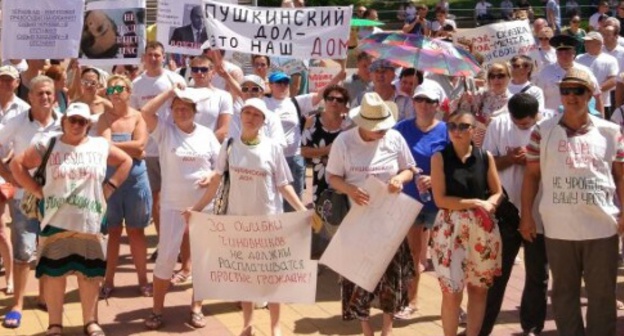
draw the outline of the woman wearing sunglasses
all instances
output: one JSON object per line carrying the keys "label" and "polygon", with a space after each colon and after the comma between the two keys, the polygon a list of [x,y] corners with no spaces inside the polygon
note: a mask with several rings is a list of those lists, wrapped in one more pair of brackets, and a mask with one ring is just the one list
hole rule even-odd
{"label": "woman wearing sunglasses", "polygon": [[[147,246],[145,234],[145,229],[149,224],[151,216],[152,197],[144,159],[145,155],[144,151],[148,135],[146,125],[140,113],[129,106],[132,84],[126,76],[113,75],[108,79],[106,92],[113,106],[111,110],[102,114],[98,121],[96,133],[113,143],[125,152],[133,159],[130,174],[124,183],[120,185],[108,201],[106,221],[109,235],[107,253],[108,262],[105,280],[100,291],[100,298],[107,299],[114,290],[114,279],[119,255],[120,241],[124,224],[129,239],[132,258],[138,275],[139,293],[143,296],[152,297],[152,287],[147,280]],[[106,173],[111,174],[112,169]]]}
{"label": "woman wearing sunglasses", "polygon": [[480,331],[486,306],[487,290],[492,284],[495,276],[501,273],[501,238],[493,215],[502,195],[502,189],[493,157],[486,151],[480,149],[472,141],[475,131],[476,120],[472,112],[459,110],[450,115],[446,125],[449,133],[450,143],[440,152],[434,154],[431,160],[431,185],[436,206],[440,209],[435,220],[431,233],[432,249],[432,259],[442,292],[441,316],[445,336],[457,336],[458,322],[464,287],[467,287],[468,296],[467,325],[466,336],[477,336]]}
{"label": "woman wearing sunglasses", "polygon": [[[190,243],[187,251],[184,250],[183,239],[188,239],[188,228],[181,215],[181,211],[193,205],[204,193],[204,188],[208,187],[213,176],[220,145],[212,130],[195,122],[198,103],[187,99],[178,97],[175,88],[160,94],[143,106],[141,110],[151,137],[158,144],[160,165],[163,177],[160,216],[160,230],[158,246],[158,254],[153,272],[153,305],[151,315],[144,321],[148,329],[159,329],[163,323],[164,301],[166,293],[170,287],[179,252],[190,262]],[[189,324],[197,329],[206,326],[201,301],[191,302]],[[171,118],[162,118],[157,115],[158,110],[168,101],[172,101],[168,108]]]}
{"label": "woman wearing sunglasses", "polygon": [[[86,103],[89,107],[92,115],[98,116],[106,111],[110,111],[112,109],[112,105],[110,101],[100,96],[98,93],[101,86],[100,84],[101,76],[100,72],[94,68],[84,68],[80,72],[78,62],[74,62],[74,75],[69,92],[70,100],[73,102],[81,102]],[[79,70],[81,75],[78,75]]]}
{"label": "woman wearing sunglasses", "polygon": [[477,147],[480,147],[487,127],[492,117],[505,113],[507,113],[507,103],[511,95],[508,88],[510,81],[511,74],[508,66],[504,63],[492,63],[487,72],[487,87],[478,91],[474,94],[466,93],[458,101],[459,109],[472,112],[476,117],[476,122],[474,132],[475,134],[473,140]]}
{"label": "woman wearing sunglasses", "polygon": [[[105,273],[106,265],[106,247],[105,239],[101,232],[101,224],[105,214],[106,203],[112,194],[125,180],[131,166],[131,160],[129,156],[103,138],[87,136],[91,123],[91,114],[88,105],[81,103],[71,103],[68,108],[65,115],[61,118],[62,134],[57,137],[45,167],[46,180],[43,186],[34,181],[29,171],[38,167],[42,162],[42,156],[48,149],[50,143],[49,138],[36,142],[14,159],[11,165],[13,175],[20,185],[40,199],[44,201],[44,217],[41,222],[42,230],[38,250],[38,258],[35,277],[44,279],[45,293],[49,319],[49,326],[46,335],[62,335],[63,305],[68,275],[77,275],[84,326],[84,334],[91,336],[103,336],[104,332],[98,324],[97,310],[99,285]],[[115,170],[107,179],[106,173],[107,165]]]}
{"label": "woman wearing sunglasses", "polygon": [[570,36],[574,38],[578,41],[578,45],[576,47],[576,55],[582,55],[585,51],[583,38],[587,35],[586,31],[580,27],[581,19],[579,15],[573,15],[569,22],[569,27],[563,30],[562,34]]}

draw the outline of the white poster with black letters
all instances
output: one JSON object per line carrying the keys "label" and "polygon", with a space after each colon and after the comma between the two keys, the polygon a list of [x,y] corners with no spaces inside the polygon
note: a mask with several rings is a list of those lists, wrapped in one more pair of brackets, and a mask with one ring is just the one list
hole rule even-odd
{"label": "white poster with black letters", "polygon": [[4,0],[2,4],[2,52],[3,58],[12,59],[54,59],[73,58],[77,57],[81,33],[81,28],[83,24],[84,0]]}
{"label": "white poster with black letters", "polygon": [[269,8],[225,4],[209,0],[203,0],[203,5],[206,27],[208,32],[207,37],[211,48],[272,56],[284,56],[303,59],[315,59],[330,58],[339,59],[346,58],[348,47],[348,43],[352,6],[346,7]]}

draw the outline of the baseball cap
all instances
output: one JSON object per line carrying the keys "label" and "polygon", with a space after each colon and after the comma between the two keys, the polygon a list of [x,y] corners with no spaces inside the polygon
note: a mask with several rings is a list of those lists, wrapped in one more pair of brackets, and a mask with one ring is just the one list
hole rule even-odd
{"label": "baseball cap", "polygon": [[600,41],[598,42],[604,43],[604,41],[603,37],[599,32],[594,31],[587,33],[587,34],[584,38],[583,36],[583,40],[588,41]]}
{"label": "baseball cap", "polygon": [[421,84],[416,89],[413,95],[413,98],[420,97],[425,97],[431,100],[434,100],[439,101],[440,99],[438,92],[437,92],[427,85]]}
{"label": "baseball cap", "polygon": [[18,70],[14,67],[10,65],[5,65],[0,67],[0,76],[9,76],[15,79],[19,78],[19,74]]}
{"label": "baseball cap", "polygon": [[66,110],[65,115],[67,117],[78,116],[88,120],[91,120],[91,112],[89,107],[87,104],[79,102],[74,102],[69,105]]}
{"label": "baseball cap", "polygon": [[257,98],[250,98],[245,101],[243,106],[241,109],[241,111],[248,107],[252,107],[260,111],[265,117],[265,118],[271,113],[269,109],[267,108],[266,104],[263,99]]}
{"label": "baseball cap", "polygon": [[290,77],[286,74],[283,72],[279,71],[271,74],[268,76],[269,83],[283,82],[285,81],[290,82]]}
{"label": "baseball cap", "polygon": [[378,59],[374,61],[373,61],[369,67],[369,72],[374,72],[378,69],[383,68],[396,69],[397,67],[392,63],[386,60],[382,59]]}
{"label": "baseball cap", "polygon": [[264,91],[266,90],[265,85],[265,81],[260,77],[256,75],[251,74],[243,77],[243,79],[240,84],[249,83],[253,83],[253,84],[258,86]]}

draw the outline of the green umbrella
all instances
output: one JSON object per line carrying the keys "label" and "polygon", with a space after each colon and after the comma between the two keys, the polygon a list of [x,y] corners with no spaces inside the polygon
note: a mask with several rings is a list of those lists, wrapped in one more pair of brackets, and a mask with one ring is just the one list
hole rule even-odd
{"label": "green umbrella", "polygon": [[385,24],[382,22],[372,20],[355,18],[351,18],[351,27],[367,27],[378,26],[382,26]]}

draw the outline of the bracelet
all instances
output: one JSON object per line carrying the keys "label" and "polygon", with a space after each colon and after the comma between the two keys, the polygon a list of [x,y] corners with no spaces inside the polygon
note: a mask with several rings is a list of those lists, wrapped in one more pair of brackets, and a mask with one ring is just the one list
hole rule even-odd
{"label": "bracelet", "polygon": [[104,183],[112,188],[114,189],[112,190],[116,190],[117,188],[117,186],[109,180],[105,180]]}

